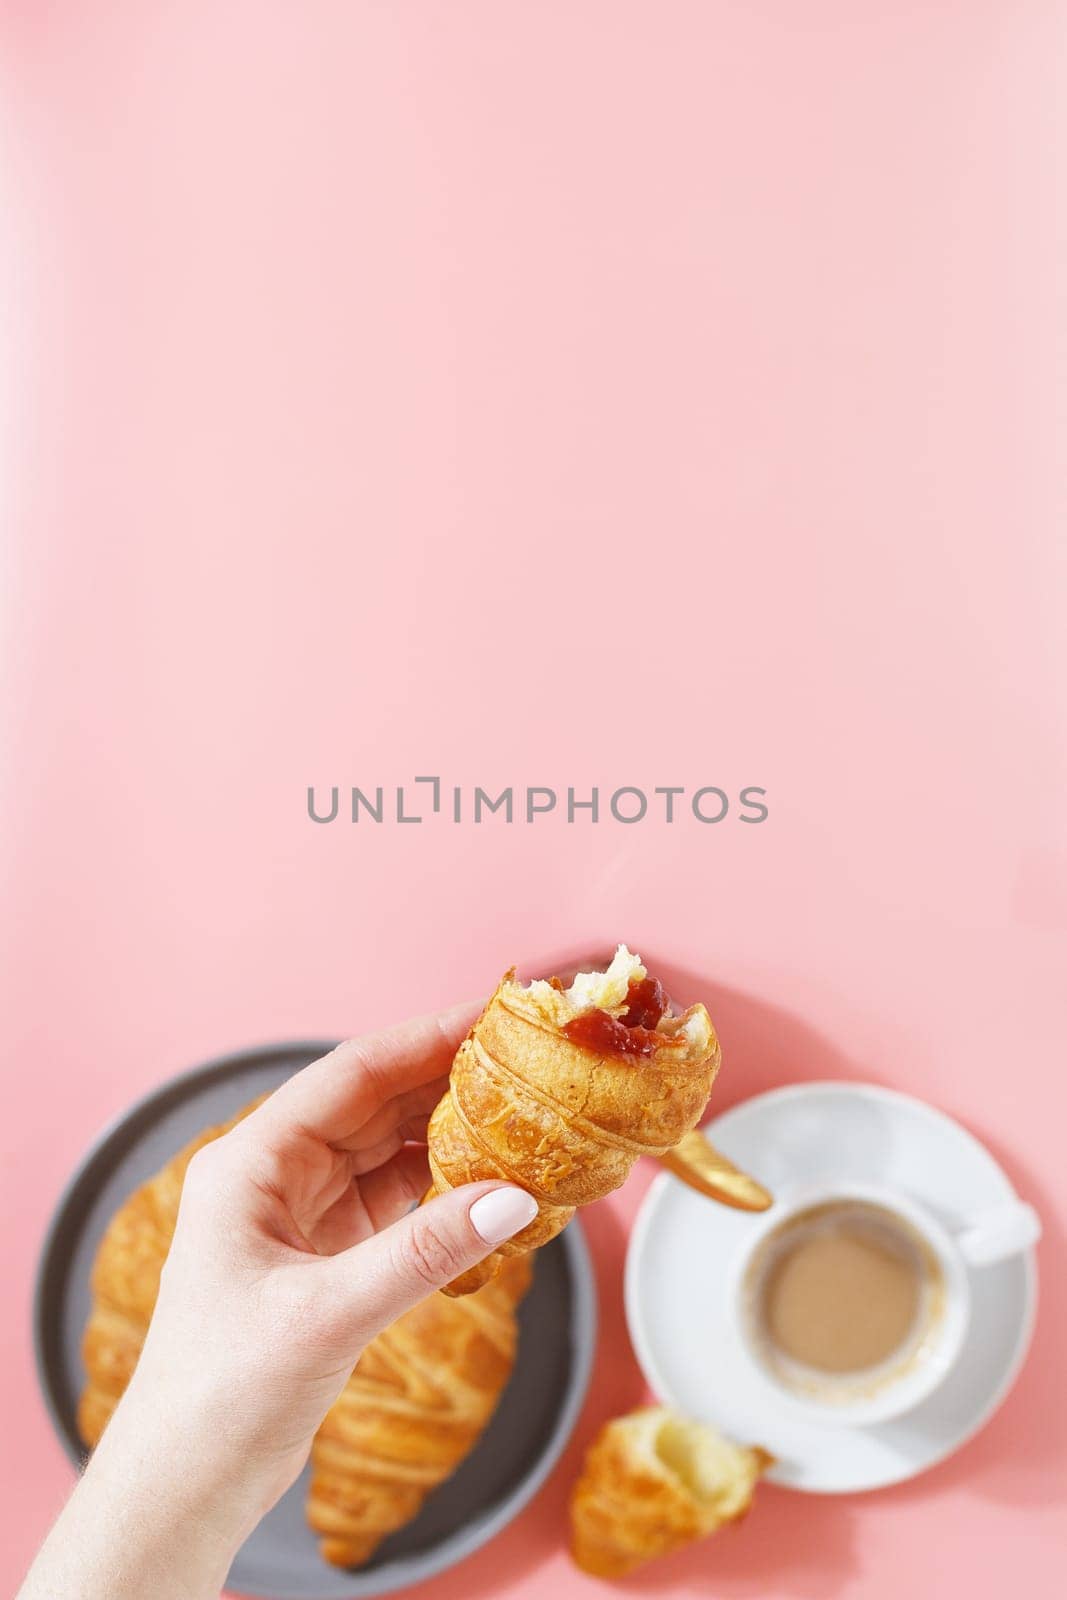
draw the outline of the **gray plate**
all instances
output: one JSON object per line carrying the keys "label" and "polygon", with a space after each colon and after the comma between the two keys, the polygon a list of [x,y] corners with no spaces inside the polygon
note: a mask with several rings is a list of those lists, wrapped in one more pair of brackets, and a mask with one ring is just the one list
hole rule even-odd
{"label": "gray plate", "polygon": [[[381,1594],[435,1575],[485,1543],[522,1509],[552,1469],[574,1426],[588,1383],[595,1337],[595,1290],[586,1246],[577,1220],[538,1254],[533,1284],[520,1309],[520,1345],[516,1367],[494,1419],[480,1443],[452,1478],[431,1496],[418,1518],[383,1544],[372,1562],[355,1572],[341,1572],[323,1563],[304,1517],[306,1472],[257,1528],[236,1557],[227,1584],[232,1591],[277,1600],[347,1600]],[[49,1230],[39,1273],[35,1306],[35,1338],[40,1382],[61,1439],[74,1462],[85,1459],[75,1428],[76,1400],[85,1379],[79,1348],[90,1305],[89,1270],[108,1220],[125,1198],[203,1127],[224,1120],[259,1093],[272,1088],[330,1047],[329,1043],[306,1042],[266,1047],[224,1057],[173,1080],[140,1102],[102,1135],[68,1185]]]}

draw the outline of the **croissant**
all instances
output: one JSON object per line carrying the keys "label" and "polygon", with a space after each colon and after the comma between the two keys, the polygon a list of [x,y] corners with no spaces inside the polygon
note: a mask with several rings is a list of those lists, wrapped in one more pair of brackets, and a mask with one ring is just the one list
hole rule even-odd
{"label": "croissant", "polygon": [[450,1284],[444,1293],[467,1294],[494,1275],[506,1257],[540,1246],[559,1233],[579,1206],[600,1198],[622,1184],[638,1155],[667,1152],[700,1119],[720,1062],[719,1044],[705,1008],[699,1004],[673,1016],[657,980],[650,978],[639,957],[621,945],[605,972],[579,973],[568,989],[557,978],[521,986],[511,970],[504,978],[454,1057],[447,1090],[431,1117],[428,1138],[433,1185],[427,1198],[473,1180],[506,1178],[528,1190],[539,1202],[538,1216],[512,1240]]}
{"label": "croissant", "polygon": [[186,1168],[197,1150],[226,1132],[260,1103],[259,1099],[227,1123],[206,1129],[128,1198],[111,1219],[96,1255],[91,1274],[92,1305],[83,1340],[82,1352],[88,1380],[79,1400],[76,1419],[79,1435],[89,1449],[97,1443],[135,1368],[158,1295],[161,1272],[172,1240]]}
{"label": "croissant", "polygon": [[516,1308],[532,1277],[531,1257],[522,1255],[478,1292],[459,1300],[435,1292],[372,1341],[318,1431],[311,1451],[312,1477],[307,1504],[308,1523],[320,1537],[320,1552],[327,1562],[346,1568],[364,1563],[382,1539],[415,1516],[427,1495],[454,1471],[471,1450],[494,1413],[514,1363],[518,1336]]}
{"label": "croissant", "polygon": [[[368,1344],[346,1386],[319,1428],[312,1449],[313,1475],[307,1503],[308,1524],[319,1535],[325,1560],[346,1567],[366,1560],[381,1539],[413,1518],[429,1491],[445,1479],[468,1454],[492,1416],[513,1367],[518,1337],[516,1309],[532,1278],[531,1259],[519,1256],[484,1291],[459,1301],[434,1293]],[[186,1168],[195,1151],[226,1132],[260,1103],[259,1099],[227,1123],[205,1130],[126,1200],[111,1220],[97,1252],[91,1275],[92,1305],[82,1345],[87,1381],[77,1409],[77,1430],[88,1448],[96,1445],[136,1366],[158,1294],[161,1272],[172,1240]]]}
{"label": "croissant", "polygon": [[590,1574],[608,1578],[620,1577],[648,1561],[676,1550],[743,1516],[750,1506],[757,1480],[774,1459],[759,1448],[743,1448],[722,1437],[714,1428],[685,1419],[665,1407],[645,1407],[609,1422],[602,1428],[587,1451],[571,1500],[572,1554],[577,1564]]}

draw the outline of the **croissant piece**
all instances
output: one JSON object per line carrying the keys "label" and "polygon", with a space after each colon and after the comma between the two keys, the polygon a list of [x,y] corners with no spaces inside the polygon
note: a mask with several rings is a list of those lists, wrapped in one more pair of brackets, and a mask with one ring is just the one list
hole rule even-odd
{"label": "croissant piece", "polygon": [[480,1265],[455,1280],[445,1293],[467,1294],[494,1275],[506,1257],[538,1247],[559,1233],[578,1207],[602,1197],[623,1183],[639,1154],[662,1155],[700,1120],[720,1062],[719,1044],[705,1008],[697,1004],[675,1017],[638,957],[621,945],[604,973],[579,973],[568,989],[555,979],[522,986],[509,971],[455,1055],[448,1089],[432,1115],[428,1136],[434,1194],[479,1179],[508,1179],[535,1196],[540,1208],[532,1223]]}
{"label": "croissant piece", "polygon": [[607,1423],[588,1449],[571,1499],[572,1555],[582,1569],[601,1578],[621,1577],[646,1562],[709,1535],[725,1523],[738,1520],[748,1511],[758,1479],[774,1459],[761,1449],[741,1447],[724,1438],[711,1426],[690,1421],[664,1407],[644,1407]]}
{"label": "croissant piece", "polygon": [[503,1271],[476,1293],[458,1300],[436,1292],[403,1316],[368,1346],[340,1395],[318,1431],[312,1449],[312,1477],[307,1504],[308,1523],[320,1536],[320,1551],[326,1561],[347,1568],[366,1562],[381,1540],[414,1517],[428,1494],[452,1473],[473,1448],[494,1413],[514,1363],[518,1336],[516,1308],[533,1275],[530,1256],[514,1257]]}

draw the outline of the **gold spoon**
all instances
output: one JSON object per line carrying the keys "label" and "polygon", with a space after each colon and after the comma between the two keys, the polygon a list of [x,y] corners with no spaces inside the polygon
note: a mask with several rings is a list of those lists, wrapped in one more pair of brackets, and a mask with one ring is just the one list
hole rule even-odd
{"label": "gold spoon", "polygon": [[717,1150],[698,1128],[683,1136],[674,1147],[658,1158],[663,1166],[695,1190],[722,1204],[746,1211],[761,1212],[773,1205],[773,1197],[762,1185],[738,1168]]}

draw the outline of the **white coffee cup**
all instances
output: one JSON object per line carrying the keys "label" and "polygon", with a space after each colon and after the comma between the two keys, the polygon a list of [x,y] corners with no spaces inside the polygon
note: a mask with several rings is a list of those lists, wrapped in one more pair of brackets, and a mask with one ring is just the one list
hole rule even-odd
{"label": "white coffee cup", "polygon": [[[958,1360],[968,1332],[971,1300],[969,1272],[1028,1248],[1040,1237],[1041,1223],[1033,1207],[1014,1199],[972,1218],[950,1231],[923,1206],[895,1190],[857,1183],[841,1183],[787,1192],[757,1222],[734,1262],[729,1291],[735,1324],[748,1362],[784,1403],[812,1420],[857,1426],[885,1422],[915,1407],[941,1383]],[[786,1374],[782,1362],[771,1358],[769,1341],[759,1322],[760,1280],[774,1254],[777,1237],[801,1222],[807,1213],[851,1203],[878,1208],[914,1243],[922,1263],[925,1299],[915,1341],[879,1368],[863,1374],[811,1374],[807,1380],[795,1369]]]}

